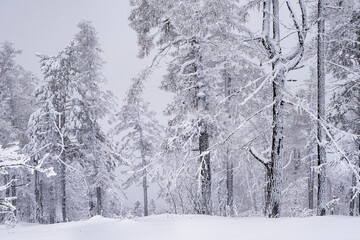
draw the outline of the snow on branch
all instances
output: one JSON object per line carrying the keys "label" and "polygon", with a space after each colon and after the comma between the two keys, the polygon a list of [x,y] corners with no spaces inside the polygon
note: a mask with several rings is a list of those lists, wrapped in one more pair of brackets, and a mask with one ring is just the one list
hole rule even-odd
{"label": "snow on branch", "polygon": [[[8,174],[7,169],[16,168],[24,168],[28,170],[32,173],[35,171],[44,172],[48,177],[56,175],[53,168],[49,168],[45,169],[41,168],[42,164],[48,156],[50,154],[45,154],[45,156],[39,161],[37,165],[34,166],[29,164],[30,157],[25,155],[18,152],[19,148],[18,144],[14,144],[13,146],[6,148],[0,147],[0,173],[4,175]],[[8,198],[0,199],[0,208],[6,211],[13,211],[16,209],[13,205],[11,201],[15,199],[7,197]],[[0,193],[12,187],[18,187],[14,185],[16,179],[12,179],[6,183],[2,186],[0,186]]]}
{"label": "snow on branch", "polygon": [[262,156],[261,155],[261,154],[256,151],[252,146],[250,149],[250,151],[251,155],[257,160],[261,163],[264,164],[264,165],[267,169],[268,167],[271,162],[271,160]]}
{"label": "snow on branch", "polygon": [[[326,122],[324,119],[318,119],[318,118],[315,113],[314,113],[310,110],[296,103],[292,102],[288,100],[285,100],[284,102],[291,105],[301,109],[305,112],[314,120],[320,123],[321,126],[324,130],[330,141],[334,146],[337,152],[342,156],[340,159],[345,162],[345,163],[354,175],[356,177],[357,183],[357,193],[359,193],[360,191],[360,174],[359,174],[357,166],[355,166],[345,153],[339,146],[336,142],[333,136],[330,132],[329,128],[334,128],[328,124]],[[358,136],[360,135],[356,135],[354,136]]]}
{"label": "snow on branch", "polygon": [[262,156],[252,147],[251,146],[250,151],[251,155],[257,160],[261,163],[267,168],[268,168],[268,166],[271,162],[271,160],[266,158]]}
{"label": "snow on branch", "polygon": [[276,102],[272,102],[272,103],[259,110],[247,118],[245,119],[240,123],[239,124],[237,128],[230,133],[224,138],[220,141],[214,144],[208,148],[208,152],[210,152],[214,149],[223,144],[227,141],[238,131],[248,122],[253,118],[263,112],[272,107],[275,103]]}
{"label": "snow on branch", "polygon": [[308,29],[307,24],[307,17],[306,8],[304,3],[303,0],[299,0],[299,4],[301,12],[301,16],[302,20],[300,25],[300,23],[297,19],[294,12],[295,12],[292,6],[290,1],[286,1],[287,6],[290,13],[290,16],[292,19],[297,32],[298,38],[298,43],[294,50],[284,57],[289,60],[288,69],[291,70],[295,68],[300,62],[304,53],[304,47],[306,35]]}

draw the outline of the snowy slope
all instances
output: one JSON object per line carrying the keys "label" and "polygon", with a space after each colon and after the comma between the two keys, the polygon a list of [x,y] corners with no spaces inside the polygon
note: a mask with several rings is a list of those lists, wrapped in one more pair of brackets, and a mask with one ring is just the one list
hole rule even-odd
{"label": "snowy slope", "polygon": [[224,239],[229,240],[296,240],[300,239],[305,240],[360,240],[360,218],[342,217],[283,218],[279,219],[255,218],[242,218],[234,219],[221,217],[189,215],[185,216],[173,215],[159,215],[149,217],[127,220],[108,219],[100,217],[95,217],[89,220],[84,221],[51,225],[24,224],[20,224],[14,228],[9,228],[4,226],[0,226],[0,240],[116,240],[145,240],[149,239],[156,240],[220,240]]}

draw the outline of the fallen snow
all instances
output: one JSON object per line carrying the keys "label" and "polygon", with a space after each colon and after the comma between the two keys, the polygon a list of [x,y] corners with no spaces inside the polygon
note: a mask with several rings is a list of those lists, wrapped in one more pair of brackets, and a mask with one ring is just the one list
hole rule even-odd
{"label": "fallen snow", "polygon": [[116,240],[144,240],[148,239],[157,240],[220,240],[224,239],[229,240],[310,240],[360,240],[360,217],[343,217],[337,216],[302,218],[282,218],[278,219],[256,218],[230,218],[210,216],[186,215],[158,215],[128,220],[113,219],[109,219],[101,217],[95,217],[89,220],[83,221],[50,225],[26,224],[19,224],[14,228],[4,226],[0,226],[0,240]]}

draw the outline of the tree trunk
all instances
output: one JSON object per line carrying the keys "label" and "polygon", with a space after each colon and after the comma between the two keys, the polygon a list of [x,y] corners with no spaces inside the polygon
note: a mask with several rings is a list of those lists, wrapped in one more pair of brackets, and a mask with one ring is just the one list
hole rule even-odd
{"label": "tree trunk", "polygon": [[[145,175],[143,177],[143,187],[144,203],[144,216],[148,216],[148,196],[147,187],[147,183],[146,172]],[[145,169],[144,171],[146,171]]]}
{"label": "tree trunk", "polygon": [[317,67],[318,89],[318,114],[317,133],[318,145],[317,143],[318,161],[319,170],[318,177],[318,185],[317,208],[317,215],[322,216],[326,214],[326,153],[326,134],[320,122],[326,120],[325,97],[325,20],[323,11],[325,6],[324,0],[318,0],[318,34]]}
{"label": "tree trunk", "polygon": [[145,146],[143,141],[144,139],[142,127],[140,125],[140,113],[138,112],[139,129],[140,137],[140,142],[142,165],[144,169],[143,170],[143,188],[144,212],[144,216],[148,216],[148,194],[147,177],[147,169],[146,171],[147,164],[145,154]]}
{"label": "tree trunk", "polygon": [[56,222],[66,222],[67,218],[66,213],[66,162],[66,155],[67,145],[65,136],[63,136],[64,132],[63,131],[65,123],[65,110],[64,103],[61,109],[61,115],[59,115],[58,129],[63,132],[57,133],[60,135],[60,139],[62,139],[64,145],[60,147],[62,147],[61,154],[59,157],[58,165],[58,170],[59,182],[54,184],[57,184],[56,190],[56,194],[57,202],[60,206],[57,206],[56,217]]}
{"label": "tree trunk", "polygon": [[[6,173],[4,176],[4,185],[8,184],[10,180],[9,177],[8,173],[7,175]],[[10,197],[10,188],[6,188],[5,193],[5,197],[8,198]]]}
{"label": "tree trunk", "polygon": [[[66,168],[65,164],[61,163],[60,168],[60,175],[61,193],[61,207],[62,217],[62,221],[65,222],[67,221],[66,210]],[[65,151],[64,154],[64,158],[63,158],[65,162]]]}
{"label": "tree trunk", "polygon": [[41,219],[42,205],[41,207],[40,196],[40,177],[38,171],[35,171],[34,174],[34,184],[35,202],[35,219],[37,223],[42,223]]}
{"label": "tree trunk", "polygon": [[[228,145],[226,148],[226,186],[227,200],[226,204],[227,204],[228,213],[231,217],[234,213],[233,208],[233,162],[230,153]],[[230,99],[229,100],[231,93],[231,79],[226,69],[225,70],[224,76],[225,80],[225,90],[226,106],[226,110],[228,117],[229,121],[231,120]]]}
{"label": "tree trunk", "polygon": [[96,194],[97,210],[97,215],[102,215],[102,200],[101,187],[99,186],[97,187],[96,188]]}
{"label": "tree trunk", "polygon": [[145,166],[146,166],[145,155],[143,153],[143,149],[142,151],[142,163],[144,167],[143,183],[143,188],[144,212],[144,216],[148,216],[148,194],[147,177],[147,172]]}
{"label": "tree trunk", "polygon": [[200,171],[201,193],[201,198],[200,202],[201,206],[200,213],[203,214],[207,214],[207,215],[211,214],[211,182],[210,159],[210,154],[205,152],[208,150],[209,146],[209,136],[207,127],[206,123],[202,120],[201,120],[199,128],[200,128],[199,145],[199,149],[201,157],[200,158],[201,169]]}
{"label": "tree trunk", "polygon": [[229,209],[229,213],[231,217],[234,213],[233,206],[233,162],[231,158],[230,157],[229,149],[227,149],[227,153],[226,170],[227,176],[226,180],[227,198],[227,206]]}
{"label": "tree trunk", "polygon": [[[15,208],[17,204],[16,195],[17,197],[15,182],[16,178],[15,173],[12,177],[13,185],[12,183],[11,190],[11,197],[12,197],[16,198],[12,200],[12,204]],[[13,213],[14,213],[15,217],[17,214],[16,208]]]}
{"label": "tree trunk", "polygon": [[314,185],[315,177],[313,167],[314,167],[313,160],[310,156],[309,159],[309,172],[308,189],[308,202],[309,206],[308,206],[310,210],[313,210],[314,208]]}
{"label": "tree trunk", "polygon": [[273,129],[272,140],[271,157],[271,161],[269,165],[268,174],[268,182],[267,184],[268,188],[267,192],[269,195],[268,197],[267,195],[268,207],[266,212],[268,217],[275,218],[280,217],[281,213],[281,201],[282,179],[283,143],[284,114],[283,90],[285,81],[285,69],[280,68],[275,74],[273,85],[273,97],[274,101],[273,112]]}
{"label": "tree trunk", "polygon": [[352,184],[351,195],[349,210],[349,215],[351,216],[355,216],[356,214],[356,206],[357,196],[355,196],[356,191],[355,189],[357,182],[357,180],[355,175],[353,172],[352,179]]}
{"label": "tree trunk", "polygon": [[212,210],[211,201],[211,174],[210,157],[210,153],[207,153],[209,146],[209,138],[208,125],[202,116],[207,113],[206,88],[204,81],[204,77],[201,72],[202,72],[202,64],[201,66],[202,58],[197,39],[193,38],[191,42],[193,58],[196,60],[194,65],[195,81],[197,91],[195,99],[196,105],[197,110],[199,115],[198,124],[199,133],[198,141],[198,145],[200,156],[199,160],[200,162],[200,190],[200,203],[199,214],[211,214]]}
{"label": "tree trunk", "polygon": [[[90,215],[92,216],[97,215],[101,215],[102,213],[102,205],[101,188],[98,177],[100,171],[99,170],[100,161],[99,156],[97,150],[98,152],[96,141],[97,143],[96,134],[97,118],[96,113],[94,107],[92,107],[91,112],[92,117],[91,132],[91,147],[92,153],[94,160],[95,178],[96,180],[94,187],[90,189],[90,191],[94,191],[96,193],[90,193],[90,202],[91,200],[90,206],[92,206],[93,210],[92,212],[90,209]],[[95,97],[93,92],[91,88],[90,87],[92,101],[96,102],[94,101]],[[89,82],[92,82],[92,79],[90,77]],[[93,106],[96,103],[92,103]]]}

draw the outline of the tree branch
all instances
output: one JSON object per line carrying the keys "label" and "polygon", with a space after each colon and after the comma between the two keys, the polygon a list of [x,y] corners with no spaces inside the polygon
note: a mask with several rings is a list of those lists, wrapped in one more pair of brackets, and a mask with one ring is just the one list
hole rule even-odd
{"label": "tree branch", "polygon": [[268,169],[269,169],[269,165],[271,162],[271,160],[266,158],[262,156],[252,147],[251,146],[250,150],[249,150],[252,156],[261,163]]}

